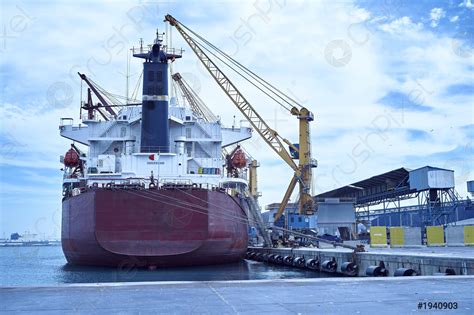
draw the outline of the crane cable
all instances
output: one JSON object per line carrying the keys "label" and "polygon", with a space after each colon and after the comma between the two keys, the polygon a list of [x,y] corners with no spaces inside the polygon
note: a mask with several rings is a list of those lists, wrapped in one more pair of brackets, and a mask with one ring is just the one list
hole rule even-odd
{"label": "crane cable", "polygon": [[[247,203],[249,208],[249,213],[246,213],[246,217],[236,214],[225,214],[229,209],[214,203],[212,203],[207,200],[194,195],[181,189],[175,188],[180,192],[185,194],[197,200],[196,202],[187,202],[182,200],[182,199],[169,196],[162,193],[158,190],[145,190],[144,193],[149,193],[148,196],[144,196],[138,193],[134,193],[129,190],[123,190],[141,197],[179,208],[183,209],[190,212],[200,214],[216,217],[225,220],[236,223],[247,223],[253,226],[257,226],[261,223],[254,219],[250,211],[250,203]],[[309,237],[323,242],[330,243],[336,246],[337,244],[315,237],[313,237],[300,233],[296,236],[305,237]],[[209,212],[209,207],[211,206],[223,211],[216,213]],[[269,227],[286,231],[291,234],[294,231],[276,227]],[[198,205],[198,202],[204,202],[207,206]],[[268,234],[268,226],[262,226]],[[356,249],[347,245],[346,245],[347,248]],[[238,205],[243,209],[242,205]],[[261,235],[264,239],[265,235]]]}
{"label": "crane cable", "polygon": [[205,50],[215,57],[215,58],[219,60],[228,67],[259,90],[277,103],[281,106],[286,110],[290,112],[292,108],[279,101],[268,93],[258,86],[248,78],[237,70],[235,69],[215,53],[200,43],[196,41],[195,40],[196,45],[200,47],[201,49]]}
{"label": "crane cable", "polygon": [[106,98],[110,101],[111,101],[112,104],[116,103],[120,103],[117,99],[113,98],[111,93],[108,92],[104,89],[98,84],[93,80],[90,78],[88,78],[92,85]]}
{"label": "crane cable", "polygon": [[[235,65],[241,69],[267,88],[269,90],[286,103],[292,106],[296,105],[300,106],[297,101],[293,99],[279,90],[274,86],[240,63],[231,57],[223,51],[200,35],[192,30],[186,26],[180,23],[186,29],[208,45],[217,51],[227,59]],[[293,102],[294,104],[290,103],[289,101]],[[235,71],[237,70],[232,69]]]}
{"label": "crane cable", "polygon": [[188,90],[189,92],[195,100],[197,105],[204,115],[204,119],[208,120],[209,122],[213,122],[218,121],[218,119],[202,100],[199,96],[192,88],[188,83],[188,82],[183,79],[181,79],[182,82]]}
{"label": "crane cable", "polygon": [[[209,213],[209,207],[198,206],[196,203],[191,203],[185,202],[179,199],[168,196],[158,192],[154,192],[149,190],[145,193],[148,193],[148,197],[132,190],[124,189],[119,189],[129,193],[147,199],[157,202],[160,202],[170,206],[181,208],[187,211],[206,215],[210,215],[238,223],[245,223],[249,222],[255,224],[256,222],[252,219],[243,215],[240,216],[238,215],[219,213]],[[217,206],[217,209],[222,209],[227,211],[229,210]],[[211,204],[202,198],[201,200],[209,204]]]}
{"label": "crane cable", "polygon": [[[286,103],[292,107],[297,106],[301,107],[301,105],[295,100],[289,96],[279,90],[274,86],[240,63],[231,57],[223,51],[189,28],[182,23],[178,22],[181,26],[201,40],[219,53],[232,63],[242,70],[251,77],[281,100]],[[226,65],[241,76],[244,77],[239,72],[227,64]],[[279,102],[278,103],[288,110],[292,110],[284,106]],[[196,42],[201,48],[203,45],[197,42]],[[255,84],[251,82],[254,86],[258,88]],[[249,83],[250,81],[245,78]],[[206,50],[210,52],[208,48]],[[263,91],[259,87],[259,90]],[[219,57],[218,59],[222,61]],[[214,54],[213,55],[217,57],[218,57]]]}
{"label": "crane cable", "polygon": [[135,99],[138,95],[139,88],[141,85],[141,81],[143,74],[143,69],[137,81],[136,85],[132,94],[132,98]]}
{"label": "crane cable", "polygon": [[[144,191],[152,195],[145,196],[142,194],[127,189],[119,188],[119,190],[150,200],[155,201],[191,212],[220,218],[236,223],[249,223],[255,225],[259,224],[256,220],[250,217],[246,213],[246,216],[220,213],[213,213],[208,211],[210,206],[227,211],[228,209],[212,203],[204,199],[198,197],[177,188],[177,190],[193,197],[199,201],[201,201],[209,205],[208,207],[199,206],[194,203],[185,202],[180,199],[165,195],[157,191],[150,191],[152,190]],[[321,242],[330,244],[334,246],[338,246],[351,249],[355,252],[363,252],[364,248],[359,245],[353,246],[347,244],[334,242],[318,237],[313,236],[276,226],[271,226],[270,229],[274,230],[278,230],[301,237],[315,240]],[[243,210],[242,206],[238,206]],[[267,234],[270,231],[266,230]]]}
{"label": "crane cable", "polygon": [[[228,214],[224,213],[229,209],[217,204],[209,202],[208,200],[204,199],[189,193],[182,189],[176,188],[176,190],[197,200],[196,202],[191,202],[183,201],[182,199],[169,196],[162,193],[158,190],[141,190],[148,196],[143,196],[137,192],[138,193],[133,193],[133,190],[126,189],[122,188],[117,188],[120,190],[144,197],[151,200],[156,201],[162,202],[169,205],[177,206],[186,210],[203,214],[208,214],[208,211],[209,205],[223,211],[212,215],[236,222],[248,222],[252,223],[257,224],[257,222],[250,218],[245,218],[240,215]],[[197,201],[201,201],[208,205],[208,206],[202,206],[197,204]]]}
{"label": "crane cable", "polygon": [[101,93],[103,97],[107,99],[109,101],[110,105],[113,104],[118,105],[119,109],[117,110],[120,112],[122,108],[121,106],[123,106],[123,103],[114,97],[113,94],[108,92],[104,89],[98,84],[90,78],[88,78],[88,79],[92,85],[96,88],[97,91]]}

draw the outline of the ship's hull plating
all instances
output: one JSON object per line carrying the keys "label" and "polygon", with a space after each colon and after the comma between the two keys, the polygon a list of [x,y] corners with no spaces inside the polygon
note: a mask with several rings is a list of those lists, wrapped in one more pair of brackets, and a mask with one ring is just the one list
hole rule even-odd
{"label": "ship's hull plating", "polygon": [[245,212],[236,199],[223,192],[200,189],[139,190],[109,189],[101,188],[85,192],[77,196],[67,198],[63,201],[62,218],[62,249],[69,263],[83,265],[122,266],[152,266],[163,267],[227,263],[237,261],[244,257],[247,246],[247,225]]}

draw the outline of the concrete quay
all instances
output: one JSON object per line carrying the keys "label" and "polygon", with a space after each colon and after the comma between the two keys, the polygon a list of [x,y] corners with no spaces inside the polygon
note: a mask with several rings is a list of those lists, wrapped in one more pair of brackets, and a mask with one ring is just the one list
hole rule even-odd
{"label": "concrete quay", "polygon": [[[198,282],[159,282],[137,283],[83,284],[62,285],[42,287],[0,287],[0,314],[236,314],[385,314],[438,313],[472,314],[474,309],[474,294],[472,290],[474,277],[470,276],[455,276],[447,277],[436,276],[432,277],[366,278],[330,278],[287,280],[261,280]],[[451,309],[428,309],[429,304],[441,302],[441,307],[450,305]]]}
{"label": "concrete quay", "polygon": [[[247,256],[248,259],[263,261],[273,263],[277,263],[270,255],[278,255],[283,258],[290,257],[291,262],[279,262],[283,264],[297,266],[295,259],[302,258],[306,263],[311,259],[317,261],[316,270],[331,272],[361,277],[368,276],[367,271],[372,266],[372,270],[382,262],[388,276],[392,276],[404,269],[409,271],[405,275],[409,274],[427,276],[444,274],[459,275],[474,275],[474,247],[425,247],[427,246],[412,248],[371,248],[366,245],[366,252],[353,253],[352,249],[340,248],[335,248],[331,246],[330,248],[259,248],[253,247],[249,248],[249,252],[257,253],[261,255],[251,257]],[[344,270],[343,264],[348,262],[352,263],[350,270]],[[328,268],[323,263],[329,261],[332,268]],[[307,267],[300,264],[299,267]]]}

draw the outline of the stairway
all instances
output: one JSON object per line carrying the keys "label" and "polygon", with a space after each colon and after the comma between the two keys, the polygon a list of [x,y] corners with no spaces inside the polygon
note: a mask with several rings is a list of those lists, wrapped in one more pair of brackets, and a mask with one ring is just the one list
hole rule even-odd
{"label": "stairway", "polygon": [[247,192],[246,192],[244,200],[247,201],[243,204],[246,204],[248,209],[246,209],[249,215],[249,220],[251,225],[255,225],[259,233],[264,239],[264,247],[271,247],[272,243],[271,239],[264,223],[261,217],[260,212],[260,207],[255,199]]}
{"label": "stairway", "polygon": [[116,126],[117,122],[118,121],[114,120],[110,122],[109,126],[107,126],[105,130],[101,133],[101,137],[106,137],[108,132],[115,126]]}

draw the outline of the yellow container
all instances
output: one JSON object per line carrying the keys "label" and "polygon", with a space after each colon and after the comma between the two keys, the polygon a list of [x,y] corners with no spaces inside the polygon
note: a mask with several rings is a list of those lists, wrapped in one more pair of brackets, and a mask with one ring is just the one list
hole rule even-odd
{"label": "yellow container", "polygon": [[393,247],[400,247],[404,245],[405,245],[404,229],[403,227],[390,227],[390,246]]}
{"label": "yellow container", "polygon": [[445,246],[444,231],[444,227],[442,226],[428,226],[426,227],[427,239],[427,245],[430,246]]}
{"label": "yellow container", "polygon": [[372,226],[370,229],[370,246],[373,247],[386,247],[387,245],[387,238],[386,227],[384,226]]}
{"label": "yellow container", "polygon": [[467,246],[474,246],[474,226],[464,226],[464,244]]}

